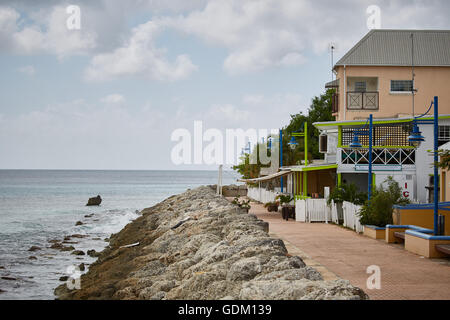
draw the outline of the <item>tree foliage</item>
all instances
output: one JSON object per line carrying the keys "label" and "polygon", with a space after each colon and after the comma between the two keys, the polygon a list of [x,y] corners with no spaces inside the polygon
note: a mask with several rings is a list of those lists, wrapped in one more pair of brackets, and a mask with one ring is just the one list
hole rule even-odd
{"label": "tree foliage", "polygon": [[[288,144],[294,132],[303,130],[305,121],[308,127],[308,159],[318,159],[323,158],[322,154],[318,152],[319,132],[313,125],[314,122],[330,121],[334,120],[331,110],[332,95],[335,89],[328,89],[324,94],[314,97],[306,115],[301,112],[291,116],[290,122],[286,127],[282,128],[283,138],[282,140],[283,166],[296,165],[301,164],[300,161],[304,159],[304,145],[303,138],[297,138],[298,145],[293,151]],[[259,159],[257,164],[250,164],[250,156],[247,154],[242,156],[239,164],[232,168],[239,172],[244,179],[255,178],[259,176],[260,168],[265,166],[260,164]],[[253,148],[252,153],[257,152],[260,144]]]}
{"label": "tree foliage", "polygon": [[348,184],[343,184],[340,186],[333,189],[330,194],[328,200],[328,204],[330,205],[332,200],[336,203],[341,203],[345,201],[360,205],[364,204],[368,199],[367,193],[363,192],[359,192],[357,186],[353,183]]}
{"label": "tree foliage", "polygon": [[364,204],[358,214],[359,215],[361,224],[366,225],[373,225],[381,227],[384,227],[388,224],[393,224],[392,214],[393,210],[393,205],[404,205],[410,203],[409,199],[403,197],[402,191],[399,185],[392,177],[388,177],[384,182],[387,183],[387,188],[380,186],[378,187],[374,186],[370,202],[368,201]]}

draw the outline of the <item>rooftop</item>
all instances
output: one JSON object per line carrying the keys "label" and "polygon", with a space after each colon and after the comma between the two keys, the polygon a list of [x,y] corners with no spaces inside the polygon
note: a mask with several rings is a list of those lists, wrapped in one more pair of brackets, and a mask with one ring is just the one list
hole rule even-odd
{"label": "rooftop", "polygon": [[412,66],[412,41],[414,44],[414,66],[450,66],[450,30],[403,30],[373,29],[365,36],[337,62],[335,66],[352,65],[377,66]]}

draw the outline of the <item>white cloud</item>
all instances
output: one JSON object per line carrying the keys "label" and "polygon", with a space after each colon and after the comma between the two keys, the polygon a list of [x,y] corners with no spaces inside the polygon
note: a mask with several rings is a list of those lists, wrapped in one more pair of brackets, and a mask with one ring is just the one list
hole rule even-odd
{"label": "white cloud", "polygon": [[35,68],[33,66],[29,65],[25,66],[23,66],[17,69],[21,73],[27,74],[25,75],[33,76],[36,72]]}
{"label": "white cloud", "polygon": [[85,70],[85,79],[93,81],[100,81],[112,79],[116,77],[131,75],[141,75],[153,79],[163,81],[173,81],[183,79],[187,77],[197,69],[187,55],[179,55],[172,64],[167,58],[165,50],[156,47],[154,43],[155,39],[161,31],[161,27],[156,23],[151,21],[140,25],[132,30],[132,34],[129,40],[120,47],[109,53],[100,54],[93,57],[88,68]]}
{"label": "white cloud", "polygon": [[60,6],[56,6],[48,10],[46,15],[35,15],[40,19],[30,24],[24,24],[22,17],[14,8],[0,7],[0,49],[14,53],[30,55],[35,54],[54,54],[63,59],[66,55],[85,54],[96,46],[96,33],[80,30],[69,30],[66,25],[67,14],[64,7]]}
{"label": "white cloud", "polygon": [[125,103],[125,99],[123,95],[117,94],[111,94],[101,99],[101,102],[108,104],[121,104]]}

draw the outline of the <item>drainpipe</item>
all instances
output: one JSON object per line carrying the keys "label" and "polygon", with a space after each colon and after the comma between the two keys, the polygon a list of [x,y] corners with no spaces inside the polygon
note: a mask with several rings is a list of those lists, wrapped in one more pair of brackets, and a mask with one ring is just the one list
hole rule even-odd
{"label": "drainpipe", "polygon": [[344,119],[342,120],[346,120],[346,110],[347,94],[346,89],[347,85],[346,72],[346,66],[344,63],[344,107],[343,105],[344,111]]}

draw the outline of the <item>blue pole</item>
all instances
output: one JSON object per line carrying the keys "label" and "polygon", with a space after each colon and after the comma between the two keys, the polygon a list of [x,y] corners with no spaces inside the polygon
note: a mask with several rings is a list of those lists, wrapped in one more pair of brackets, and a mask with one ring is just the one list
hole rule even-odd
{"label": "blue pole", "polygon": [[368,200],[369,202],[371,198],[372,186],[372,179],[373,181],[372,174],[372,147],[373,145],[372,140],[373,122],[373,118],[372,114],[370,114],[369,119],[369,158],[368,177]]}
{"label": "blue pole", "polygon": [[437,164],[438,160],[438,127],[438,98],[436,95],[434,98],[434,234],[438,236],[438,168],[436,164]]}
{"label": "blue pole", "polygon": [[[283,165],[283,153],[282,136],[282,129],[280,129],[279,132],[279,141],[280,159],[280,169]],[[283,193],[283,177],[281,177],[281,193]]]}

